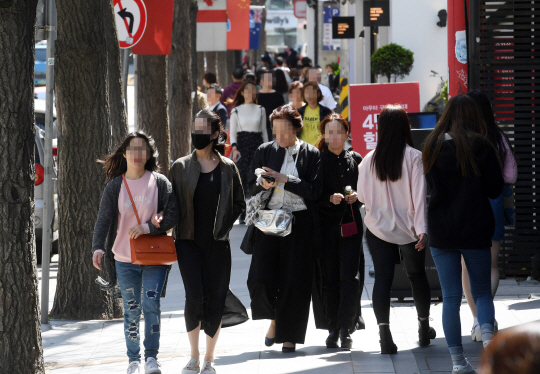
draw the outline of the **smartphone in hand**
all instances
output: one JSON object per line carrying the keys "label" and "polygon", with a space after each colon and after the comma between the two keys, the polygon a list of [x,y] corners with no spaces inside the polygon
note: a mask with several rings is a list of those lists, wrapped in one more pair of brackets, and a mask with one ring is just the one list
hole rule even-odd
{"label": "smartphone in hand", "polygon": [[263,175],[265,174],[261,175],[261,177],[267,180],[268,182],[273,183],[275,182],[275,178],[271,176],[267,175]]}

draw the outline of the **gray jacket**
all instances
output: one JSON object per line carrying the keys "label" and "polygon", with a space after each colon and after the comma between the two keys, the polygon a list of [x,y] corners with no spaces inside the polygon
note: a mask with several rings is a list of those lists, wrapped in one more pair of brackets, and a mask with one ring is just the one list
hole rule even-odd
{"label": "gray jacket", "polygon": [[[197,185],[201,170],[201,166],[194,151],[192,154],[181,158],[175,161],[170,170],[170,179],[178,201],[180,215],[177,229],[175,231],[175,239],[180,240],[194,240],[194,219],[193,196]],[[229,239],[229,232],[232,228],[236,220],[246,208],[244,193],[238,170],[234,162],[216,152],[220,160],[219,166],[221,171],[221,188],[219,201],[215,219],[214,230],[214,239],[224,241]]]}
{"label": "gray jacket", "polygon": [[[109,286],[113,288],[116,284],[116,271],[114,257],[112,250],[116,237],[118,222],[118,202],[122,181],[122,176],[120,175],[111,180],[105,187],[100,205],[98,216],[94,229],[92,249],[92,254],[96,249],[101,249],[105,251],[105,255],[103,260],[108,277]],[[173,192],[172,185],[166,177],[156,172],[152,172],[156,180],[158,191],[158,212],[163,211],[163,219],[160,224],[160,228],[156,228],[150,221],[147,222],[150,230],[149,235],[163,235],[177,224],[180,215],[176,198]],[[165,296],[165,286],[162,295]]]}

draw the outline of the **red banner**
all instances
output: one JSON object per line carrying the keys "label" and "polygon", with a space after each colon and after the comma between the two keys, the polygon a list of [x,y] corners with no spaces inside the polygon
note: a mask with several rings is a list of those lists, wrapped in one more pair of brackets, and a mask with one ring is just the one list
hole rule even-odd
{"label": "red banner", "polygon": [[250,30],[249,26],[250,18],[250,0],[227,0],[227,13],[228,17],[227,34],[227,50],[240,50],[249,49]]}
{"label": "red banner", "polygon": [[[449,96],[451,97],[468,92],[467,91],[468,82],[467,63],[466,27],[465,9],[463,0],[448,0],[448,19],[447,23],[448,33],[448,55],[449,77]],[[468,0],[467,1],[468,8]]]}
{"label": "red banner", "polygon": [[144,0],[147,14],[146,29],[139,42],[131,48],[134,54],[147,55],[169,55],[171,48],[173,18],[174,6],[174,0]]}
{"label": "red banner", "polygon": [[364,156],[376,147],[377,139],[377,129],[378,117],[383,108],[389,104],[399,104],[408,112],[420,112],[420,94],[418,81],[401,83],[370,84],[350,85],[350,89],[349,98],[350,102],[349,106],[351,125],[352,145],[355,151]]}

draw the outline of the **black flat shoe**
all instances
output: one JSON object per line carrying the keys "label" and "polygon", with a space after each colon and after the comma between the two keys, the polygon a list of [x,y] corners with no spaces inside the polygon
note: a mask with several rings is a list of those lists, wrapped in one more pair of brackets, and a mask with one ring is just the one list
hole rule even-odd
{"label": "black flat shoe", "polygon": [[285,353],[294,353],[296,349],[296,347],[295,346],[291,347],[287,347],[283,346],[282,348],[282,352]]}
{"label": "black flat shoe", "polygon": [[339,334],[339,335],[341,342],[341,348],[344,349],[351,349],[353,341],[347,328],[341,328]]}
{"label": "black flat shoe", "polygon": [[339,331],[337,328],[336,330],[330,331],[330,333],[326,340],[326,344],[327,348],[339,348],[338,343],[339,335]]}
{"label": "black flat shoe", "polygon": [[275,341],[275,337],[273,338],[269,338],[265,336],[265,345],[268,347],[272,347],[270,346],[274,345]]}

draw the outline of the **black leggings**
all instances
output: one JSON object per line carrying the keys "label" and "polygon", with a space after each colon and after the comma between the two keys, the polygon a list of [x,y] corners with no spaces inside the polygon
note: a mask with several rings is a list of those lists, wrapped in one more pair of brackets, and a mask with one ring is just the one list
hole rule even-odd
{"label": "black leggings", "polygon": [[429,283],[425,271],[425,252],[427,247],[419,252],[415,247],[416,242],[403,245],[393,244],[380,239],[368,230],[366,232],[366,239],[373,261],[375,269],[375,282],[373,292],[373,306],[378,324],[385,323],[389,323],[390,305],[390,296],[394,275],[395,264],[400,252],[403,259],[408,278],[411,284],[413,298],[417,311],[418,317],[425,318],[429,317],[431,295]]}

